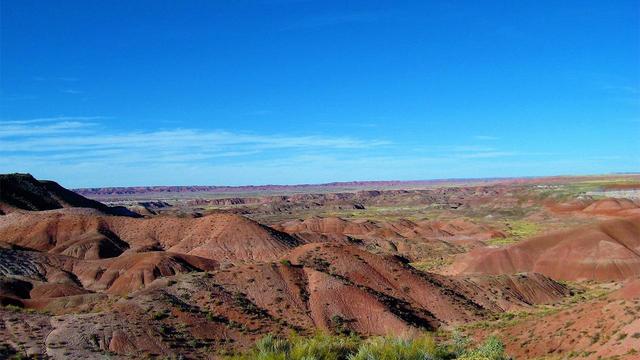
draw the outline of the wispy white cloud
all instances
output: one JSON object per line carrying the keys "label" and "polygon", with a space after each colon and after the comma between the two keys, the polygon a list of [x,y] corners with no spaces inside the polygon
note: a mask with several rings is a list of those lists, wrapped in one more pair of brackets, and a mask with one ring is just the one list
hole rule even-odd
{"label": "wispy white cloud", "polygon": [[499,138],[494,136],[484,135],[476,135],[475,134],[474,139],[479,140],[484,140],[488,141],[499,140]]}
{"label": "wispy white cloud", "polygon": [[420,179],[444,177],[472,177],[518,175],[516,171],[541,174],[550,169],[562,170],[568,168],[587,169],[589,164],[603,168],[610,163],[620,164],[620,172],[640,166],[639,161],[605,155],[567,165],[554,163],[565,157],[561,154],[536,153],[506,149],[495,143],[481,145],[475,144],[441,145],[392,142],[384,139],[320,134],[261,134],[222,130],[209,130],[186,128],[169,128],[146,131],[119,130],[108,128],[102,120],[108,118],[103,116],[58,116],[32,119],[0,120],[0,172],[31,172],[38,177],[60,180],[65,186],[151,185],[294,183],[376,179]]}
{"label": "wispy white cloud", "polygon": [[514,156],[519,154],[515,152],[495,151],[484,151],[482,152],[471,152],[458,155],[459,158],[473,159],[488,158],[498,158]]}
{"label": "wispy white cloud", "polygon": [[61,122],[40,124],[34,123],[18,123],[0,124],[0,138],[16,138],[42,136],[42,135],[67,134],[76,133],[80,131],[88,131],[89,128],[95,125],[94,123],[71,121],[63,121]]}
{"label": "wispy white cloud", "polygon": [[342,127],[363,128],[374,128],[378,127],[378,124],[374,122],[340,122],[325,121],[321,122],[316,123],[319,125],[335,127]]}
{"label": "wispy white cloud", "polygon": [[15,124],[30,124],[50,122],[78,121],[89,121],[109,119],[113,117],[105,116],[57,116],[53,117],[48,117],[27,119],[15,120],[0,120],[0,126],[4,125]]}
{"label": "wispy white cloud", "polygon": [[63,92],[62,93],[74,95],[81,94],[85,93],[84,92],[80,90],[72,89],[63,89],[59,91]]}
{"label": "wispy white cloud", "polygon": [[0,123],[0,152],[5,153],[5,159],[11,158],[15,161],[33,162],[38,160],[66,162],[81,161],[98,161],[123,164],[144,163],[206,162],[215,159],[252,156],[275,151],[294,152],[317,151],[343,151],[368,149],[389,145],[388,141],[374,139],[368,140],[349,137],[337,137],[317,135],[291,136],[293,135],[239,133],[221,130],[205,130],[176,128],[153,131],[138,131],[116,132],[102,127],[97,122],[85,120],[102,118],[100,117],[83,117],[84,121],[78,121],[79,117],[58,117],[24,120],[4,121]]}

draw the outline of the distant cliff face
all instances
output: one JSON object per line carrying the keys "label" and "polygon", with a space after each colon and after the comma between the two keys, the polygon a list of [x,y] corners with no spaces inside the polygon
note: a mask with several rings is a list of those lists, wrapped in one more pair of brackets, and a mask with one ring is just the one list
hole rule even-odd
{"label": "distant cliff face", "polygon": [[140,216],[123,208],[117,207],[109,207],[95,200],[88,199],[83,196],[64,188],[54,181],[42,181],[35,179],[31,174],[0,174],[0,209],[1,213],[8,213],[18,209],[23,210],[36,211],[51,210],[70,207],[75,207],[92,208],[100,211],[106,214],[137,217]]}

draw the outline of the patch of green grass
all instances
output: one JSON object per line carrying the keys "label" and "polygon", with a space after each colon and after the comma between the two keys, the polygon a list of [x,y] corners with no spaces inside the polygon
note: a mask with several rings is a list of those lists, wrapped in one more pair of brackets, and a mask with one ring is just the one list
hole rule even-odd
{"label": "patch of green grass", "polygon": [[284,259],[280,260],[280,263],[285,266],[289,267],[292,266],[291,261],[287,259]]}
{"label": "patch of green grass", "polygon": [[540,232],[540,227],[538,224],[527,221],[519,220],[513,220],[505,223],[506,230],[508,234],[508,236],[504,238],[495,238],[488,241],[487,240],[487,244],[493,246],[504,246],[515,243],[535,235]]}
{"label": "patch of green grass", "polygon": [[410,263],[411,266],[417,269],[422,271],[431,272],[439,270],[449,265],[453,262],[453,256],[443,257],[426,260],[415,262]]}
{"label": "patch of green grass", "polygon": [[450,343],[438,343],[430,333],[411,339],[407,339],[388,337],[376,337],[364,339],[353,336],[335,336],[324,334],[317,334],[310,337],[302,337],[295,335],[285,338],[279,338],[272,335],[268,335],[257,342],[251,350],[245,353],[226,357],[230,360],[371,360],[419,360],[430,359],[434,360],[455,359],[474,360],[472,359],[503,360],[510,359],[505,353],[504,346],[501,341],[494,337],[489,337],[484,343],[470,348],[468,340],[463,341],[455,340]]}
{"label": "patch of green grass", "polygon": [[487,241],[486,242],[487,245],[494,246],[498,246],[498,247],[510,245],[515,243],[519,241],[521,239],[517,239],[513,237],[507,237],[503,238],[494,238]]}
{"label": "patch of green grass", "polygon": [[[540,319],[589,301],[603,298],[616,289],[606,286],[606,284],[588,283],[578,283],[562,281],[565,286],[569,287],[571,294],[559,303],[551,305],[542,305],[532,306],[530,309],[518,311],[509,311],[497,314],[492,319],[479,321],[466,324],[459,326],[458,329],[462,331],[476,329],[485,329],[492,330],[508,328],[528,320],[536,319]],[[565,328],[573,325],[572,321],[565,324]],[[640,338],[640,333],[637,334]]]}

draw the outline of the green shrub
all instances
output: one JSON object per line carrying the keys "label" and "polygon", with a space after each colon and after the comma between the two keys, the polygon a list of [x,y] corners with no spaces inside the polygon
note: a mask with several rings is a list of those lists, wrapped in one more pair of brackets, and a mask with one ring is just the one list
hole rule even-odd
{"label": "green shrub", "polygon": [[506,360],[510,358],[505,354],[504,346],[500,340],[495,337],[489,337],[483,344],[476,348],[468,349],[469,345],[468,339],[455,334],[450,344],[438,344],[429,333],[412,339],[406,339],[387,337],[374,337],[367,339],[342,335],[334,336],[320,333],[310,337],[304,337],[293,335],[288,338],[279,338],[272,335],[268,335],[256,342],[254,348],[245,354],[235,355],[227,359],[234,360],[361,360],[438,360],[453,359],[476,360]]}
{"label": "green shrub", "polygon": [[421,360],[442,358],[438,350],[436,343],[431,336],[424,336],[414,339],[388,338],[373,338],[361,344],[356,354],[348,357],[349,360]]}
{"label": "green shrub", "polygon": [[311,337],[292,336],[287,339],[283,339],[277,338],[272,335],[268,335],[256,342],[254,349],[245,354],[233,356],[229,359],[240,360],[332,360],[337,360],[348,359],[348,356],[356,351],[358,344],[358,339],[353,337],[333,336],[319,333]]}
{"label": "green shrub", "polygon": [[510,358],[505,354],[505,348],[502,342],[495,336],[490,336],[492,337],[487,338],[483,344],[479,347],[473,350],[467,351],[462,354],[458,359],[469,360],[505,360]]}
{"label": "green shrub", "polygon": [[284,259],[280,261],[281,264],[285,266],[289,266],[288,267],[292,266],[292,264],[289,259]]}
{"label": "green shrub", "polygon": [[292,345],[289,354],[291,360],[311,360],[316,359],[321,360],[334,360],[345,359],[351,354],[355,352],[358,346],[359,341],[356,337],[338,336],[334,336],[323,334],[315,334],[317,335],[307,338],[294,336],[292,339]]}

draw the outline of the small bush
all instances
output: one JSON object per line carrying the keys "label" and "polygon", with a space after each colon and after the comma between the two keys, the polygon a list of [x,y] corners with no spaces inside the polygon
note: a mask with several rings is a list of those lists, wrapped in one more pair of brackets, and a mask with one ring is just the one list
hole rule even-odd
{"label": "small bush", "polygon": [[152,315],[152,319],[155,320],[162,320],[169,317],[169,315],[166,311],[164,312],[156,312]]}
{"label": "small bush", "polygon": [[272,335],[268,335],[256,342],[253,350],[245,354],[233,356],[229,359],[240,360],[329,360],[337,360],[348,359],[348,356],[356,351],[358,343],[357,338],[347,337],[339,337],[322,334],[318,334],[307,338],[296,336],[292,336],[287,339],[283,339],[277,338]]}
{"label": "small bush", "polygon": [[503,344],[499,339],[494,336],[490,336],[479,348],[463,353],[458,359],[471,360],[505,360],[510,358],[505,354],[505,348]]}
{"label": "small bush", "polygon": [[476,360],[506,360],[510,358],[505,354],[504,346],[500,340],[494,337],[489,337],[483,344],[476,348],[468,349],[469,341],[459,335],[455,336],[451,344],[438,344],[430,334],[411,339],[406,339],[386,337],[376,337],[363,339],[353,336],[317,334],[311,337],[302,337],[294,335],[286,339],[268,335],[257,342],[252,350],[244,354],[235,355],[227,358],[231,360],[358,360],[438,360],[453,359]]}
{"label": "small bush", "polygon": [[284,259],[280,261],[281,264],[285,266],[290,267],[292,265],[290,261],[291,260],[285,259]]}
{"label": "small bush", "polygon": [[436,343],[431,336],[424,336],[416,339],[384,338],[375,338],[365,342],[360,346],[356,354],[347,358],[350,360],[418,360],[444,358],[439,353]]}

